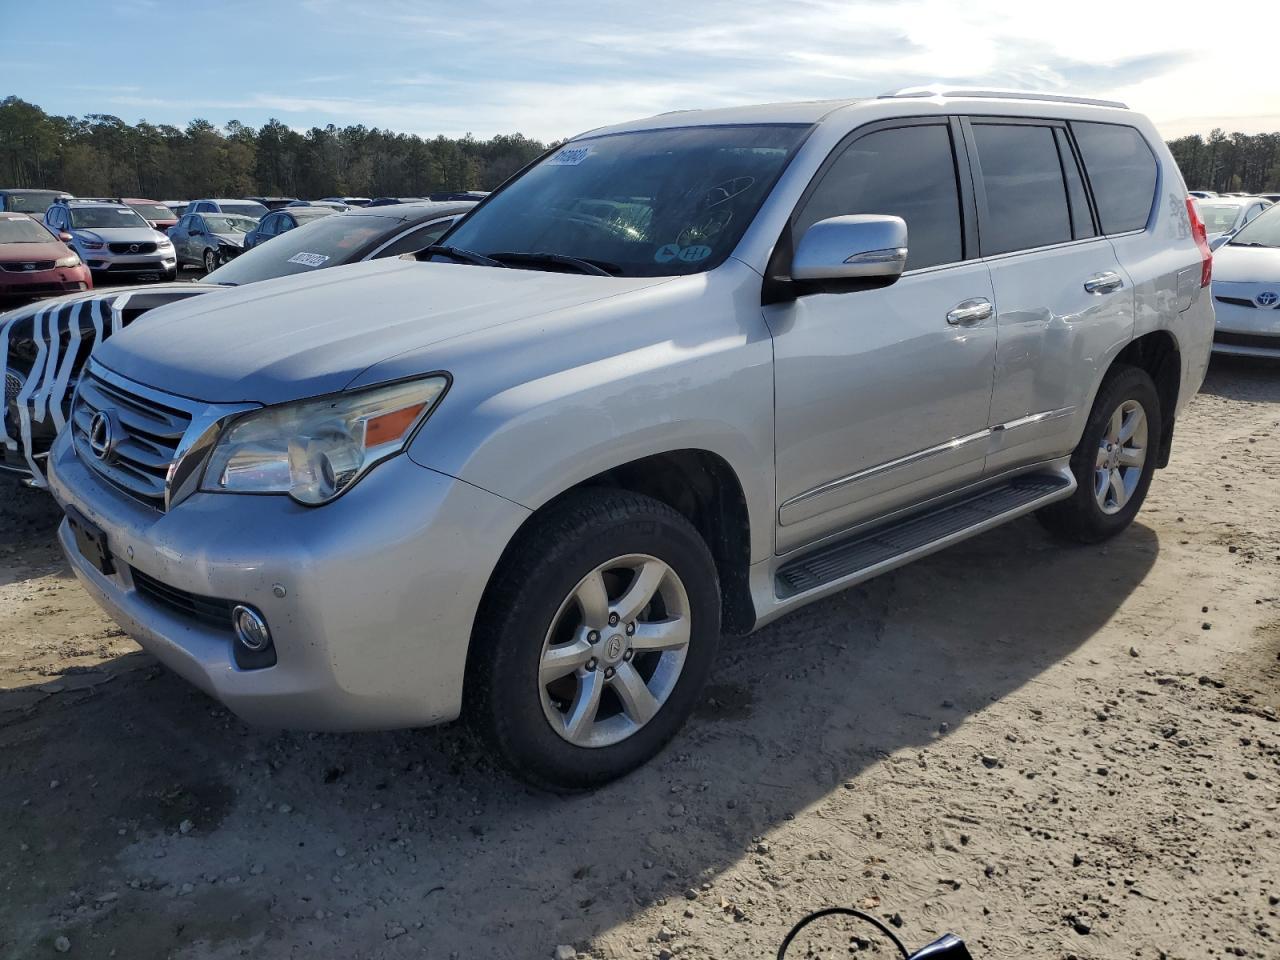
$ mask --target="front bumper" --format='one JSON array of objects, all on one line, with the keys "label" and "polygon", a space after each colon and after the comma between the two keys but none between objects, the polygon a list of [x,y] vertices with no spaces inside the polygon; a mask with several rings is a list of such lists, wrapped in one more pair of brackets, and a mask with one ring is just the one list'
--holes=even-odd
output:
[{"label": "front bumper", "polygon": [[1256,307],[1255,300],[1260,292],[1271,289],[1276,285],[1250,284],[1215,281],[1214,286],[1215,327],[1214,352],[1229,355],[1280,358],[1280,307]]},{"label": "front bumper", "polygon": [[94,273],[127,274],[160,274],[174,271],[176,267],[176,252],[172,247],[150,253],[128,254],[113,253],[105,246],[98,250],[77,247],[77,251],[85,265]]},{"label": "front bumper", "polygon": [[[347,494],[322,508],[304,508],[285,497],[198,493],[165,515],[106,484],[75,455],[65,430],[49,457],[49,484],[60,505],[72,505],[105,531],[117,572],[104,576],[81,555],[65,519],[58,535],[75,573],[96,600],[151,654],[250,722],[301,729],[352,730],[419,726],[454,719],[460,712],[467,648],[476,611],[489,576],[510,538],[529,513],[525,508],[398,456],[378,466]],[[270,625],[277,655],[275,666],[251,670],[238,669],[232,657],[233,634],[163,607],[134,587],[133,567],[176,590],[255,606]]]},{"label": "front bumper", "polygon": [[69,268],[55,268],[50,270],[17,272],[8,270],[0,270],[0,297],[7,298],[57,295],[82,291],[93,288],[90,271],[82,265]]}]

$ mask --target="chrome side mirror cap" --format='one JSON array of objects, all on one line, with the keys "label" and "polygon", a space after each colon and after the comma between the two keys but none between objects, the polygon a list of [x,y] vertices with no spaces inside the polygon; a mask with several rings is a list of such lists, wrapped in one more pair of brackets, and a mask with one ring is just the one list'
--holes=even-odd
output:
[{"label": "chrome side mirror cap", "polygon": [[876,215],[848,215],[825,219],[812,224],[799,239],[792,259],[791,279],[806,286],[821,288],[827,286],[852,288],[862,281],[877,286],[894,282],[905,270],[908,248],[906,223],[901,217]]}]

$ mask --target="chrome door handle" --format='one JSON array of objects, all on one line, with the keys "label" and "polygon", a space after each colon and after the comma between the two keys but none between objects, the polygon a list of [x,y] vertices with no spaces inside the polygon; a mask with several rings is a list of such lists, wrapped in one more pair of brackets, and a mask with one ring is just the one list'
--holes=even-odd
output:
[{"label": "chrome door handle", "polygon": [[1084,282],[1084,289],[1090,294],[1104,294],[1112,292],[1122,287],[1123,279],[1119,274],[1112,271],[1108,271],[1093,276]]},{"label": "chrome door handle", "polygon": [[963,301],[946,314],[946,319],[949,325],[971,326],[988,319],[994,315],[994,308],[991,302],[985,298],[974,298]]}]

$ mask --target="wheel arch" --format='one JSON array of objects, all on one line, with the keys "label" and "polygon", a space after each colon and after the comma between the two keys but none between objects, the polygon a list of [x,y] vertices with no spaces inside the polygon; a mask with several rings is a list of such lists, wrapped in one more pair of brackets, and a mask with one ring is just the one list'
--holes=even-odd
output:
[{"label": "wheel arch", "polygon": [[1182,363],[1180,346],[1175,336],[1167,330],[1159,329],[1136,338],[1126,345],[1113,360],[1108,372],[1119,363],[1145,370],[1155,384],[1161,410],[1161,440],[1156,463],[1157,468],[1167,467],[1170,458],[1175,419],[1182,377]]}]

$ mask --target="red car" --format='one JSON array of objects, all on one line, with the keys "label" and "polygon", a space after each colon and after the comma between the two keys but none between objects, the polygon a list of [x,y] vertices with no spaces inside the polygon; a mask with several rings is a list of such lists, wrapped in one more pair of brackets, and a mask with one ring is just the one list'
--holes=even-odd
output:
[{"label": "red car", "polygon": [[140,198],[121,198],[120,202],[130,207],[147,221],[152,228],[163,233],[178,223],[178,218],[171,209],[158,201]]},{"label": "red car", "polygon": [[0,212],[0,298],[23,298],[70,293],[92,289],[91,274],[76,253],[39,223],[26,214]]}]

